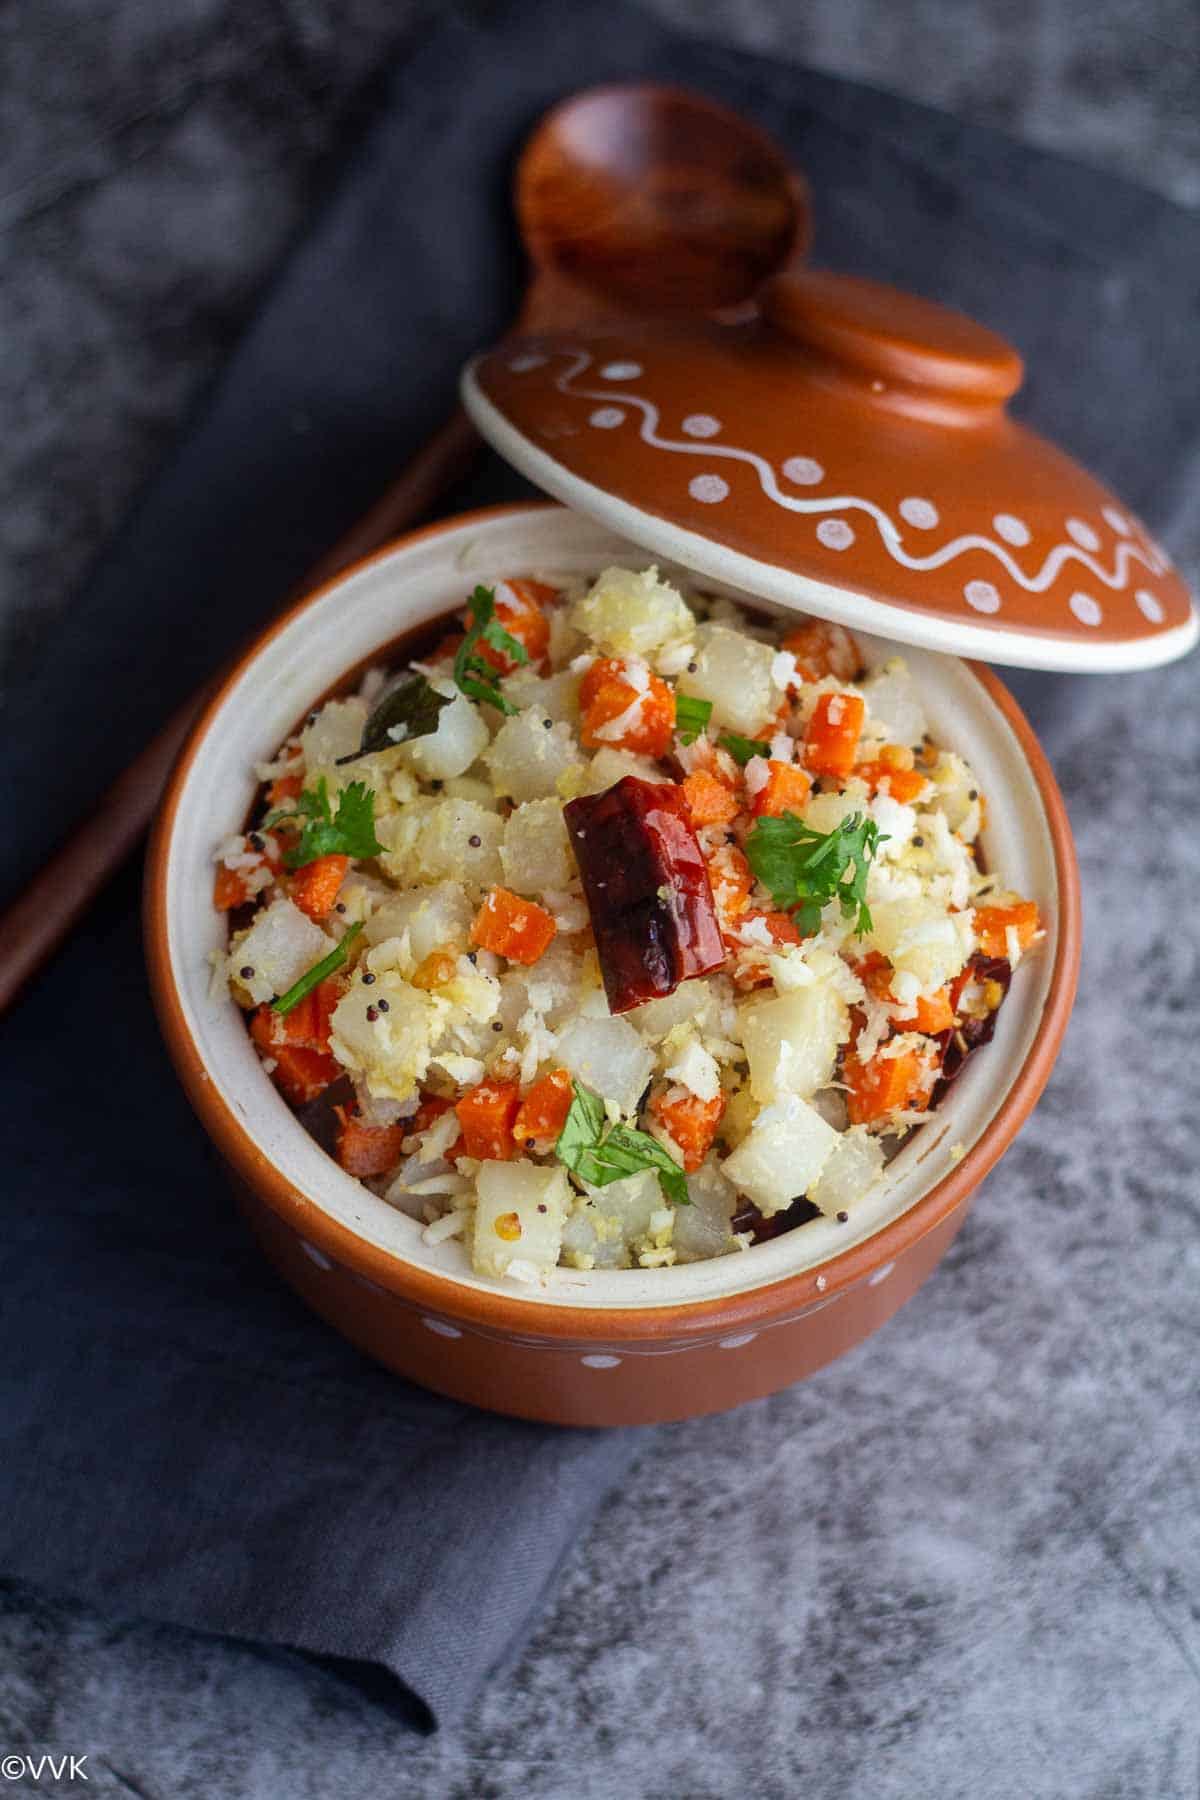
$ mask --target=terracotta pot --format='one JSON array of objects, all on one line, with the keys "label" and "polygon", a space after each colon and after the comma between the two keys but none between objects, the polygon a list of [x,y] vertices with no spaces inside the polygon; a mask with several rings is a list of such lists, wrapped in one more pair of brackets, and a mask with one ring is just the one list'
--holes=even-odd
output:
[{"label": "terracotta pot", "polygon": [[[241,826],[256,791],[255,768],[343,673],[406,632],[458,606],[475,582],[523,572],[584,572],[646,554],[563,508],[538,505],[473,513],[414,534],[308,598],[264,632],[229,675],[197,724],[174,772],[152,840],[147,871],[146,928],[152,990],[171,1054],[198,1114],[227,1162],[261,1244],[280,1272],[322,1317],[384,1364],[425,1385],[492,1410],[561,1423],[595,1425],[676,1419],[722,1409],[792,1384],[862,1340],[906,1302],[944,1254],[980,1181],[1010,1143],[1045,1084],[1067,1024],[1079,959],[1078,879],[1065,810],[1047,762],[1015,702],[992,673],[954,658],[905,649],[937,737],[969,758],[989,799],[985,852],[1019,891],[1038,900],[1048,935],[1017,971],[992,1044],[969,1064],[933,1121],[912,1137],[849,1226],[819,1219],[741,1254],[663,1270],[561,1272],[544,1291],[474,1276],[460,1244],[422,1245],[420,1227],[343,1173],[294,1118],[263,1071],[239,1016],[227,1000],[210,998],[209,953],[223,945],[224,921],[211,907],[212,847]],[[878,640],[864,640],[872,661],[887,653]]]}]

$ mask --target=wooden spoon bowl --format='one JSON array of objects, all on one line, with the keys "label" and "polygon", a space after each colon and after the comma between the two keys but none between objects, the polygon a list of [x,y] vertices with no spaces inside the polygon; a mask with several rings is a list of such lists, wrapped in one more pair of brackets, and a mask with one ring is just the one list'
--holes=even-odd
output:
[{"label": "wooden spoon bowl", "polygon": [[554,107],[530,138],[518,164],[515,200],[521,232],[537,278],[525,328],[545,329],[548,314],[561,326],[566,286],[580,291],[576,304],[648,314],[705,313],[747,301],[766,279],[806,249],[812,230],[807,186],[768,137],[723,106],[696,94],[649,84],[593,88]]}]

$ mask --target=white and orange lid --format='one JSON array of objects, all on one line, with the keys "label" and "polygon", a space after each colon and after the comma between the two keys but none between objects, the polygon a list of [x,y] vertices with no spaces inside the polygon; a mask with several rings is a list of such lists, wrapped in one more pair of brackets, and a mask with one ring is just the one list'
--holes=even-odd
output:
[{"label": "white and orange lid", "polygon": [[1107,488],[1045,438],[1009,417],[1005,405],[1022,382],[1022,359],[1003,339],[959,313],[876,283],[816,271],[793,271],[768,282],[757,306],[726,320],[615,322],[506,341],[468,366],[462,379],[464,404],[485,439],[540,488],[658,555],[751,594],[899,641],[998,663],[1075,672],[1145,668],[1182,655],[1196,642],[1199,621],[1188,589],[1159,544]]}]

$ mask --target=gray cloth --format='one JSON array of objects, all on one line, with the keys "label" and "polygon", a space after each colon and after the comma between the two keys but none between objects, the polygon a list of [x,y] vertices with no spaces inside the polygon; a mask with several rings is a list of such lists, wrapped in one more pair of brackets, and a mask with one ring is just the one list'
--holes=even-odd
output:
[{"label": "gray cloth", "polygon": [[[377,124],[351,157],[341,190],[290,261],[206,406],[81,596],[51,664],[28,670],[3,725],[10,826],[3,838],[4,884],[15,884],[168,711],[360,511],[451,405],[457,364],[508,319],[519,273],[505,202],[511,154],[539,110],[579,81],[578,42],[589,41],[588,81],[643,74],[704,87],[775,131],[814,181],[818,259],[955,299],[1018,342],[1036,371],[1021,409],[1095,466],[1160,531],[1178,527],[1179,473],[1200,447],[1200,386],[1193,353],[1200,247],[1197,220],[1133,188],[853,85],[672,38],[648,19],[607,4],[572,8],[572,33],[555,32],[556,6],[504,8],[489,25],[447,22],[399,67]],[[561,1433],[487,1418],[413,1390],[374,1369],[280,1290],[232,1217],[218,1163],[175,1088],[148,1012],[136,933],[136,873],[128,870],[10,1022],[3,1041],[10,1135],[3,1260],[0,1571],[136,1613],[378,1667],[412,1691],[411,1716],[457,1719],[488,1670],[516,1645],[564,1555],[637,1447],[637,1434]],[[1021,678],[1020,685],[1069,754],[1071,709],[1101,704],[1102,686]],[[461,500],[519,491],[517,481],[487,462]]]}]

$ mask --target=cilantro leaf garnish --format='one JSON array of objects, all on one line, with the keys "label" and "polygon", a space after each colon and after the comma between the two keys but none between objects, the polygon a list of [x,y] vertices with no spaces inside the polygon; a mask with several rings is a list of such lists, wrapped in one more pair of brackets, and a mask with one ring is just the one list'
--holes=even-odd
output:
[{"label": "cilantro leaf garnish", "polygon": [[528,655],[523,645],[499,623],[495,616],[495,590],[477,585],[470,599],[469,610],[470,625],[455,655],[453,672],[456,685],[469,698],[490,704],[509,716],[519,711],[501,692],[498,684],[501,673],[478,650],[477,645],[484,643],[503,653],[519,666],[528,662]]},{"label": "cilantro leaf garnish", "polygon": [[731,732],[720,734],[718,741],[719,746],[727,751],[739,765],[744,767],[751,758],[756,756],[769,757],[771,744],[767,741],[750,739]]},{"label": "cilantro leaf garnish", "polygon": [[438,693],[424,675],[413,670],[397,685],[385,694],[366,721],[358,750],[336,760],[339,766],[436,732],[442,709],[451,702],[451,697]]},{"label": "cilantro leaf garnish", "polygon": [[286,1015],[323,981],[348,960],[350,944],[362,929],[362,921],[357,921],[348,928],[339,942],[329,954],[306,972],[291,988],[271,1002],[272,1010],[281,1015]]},{"label": "cilantro leaf garnish", "polygon": [[331,808],[326,777],[321,776],[315,790],[303,790],[294,807],[280,809],[270,814],[263,824],[264,830],[288,818],[304,818],[299,843],[286,852],[283,861],[290,870],[302,867],[325,855],[343,854],[357,860],[379,854],[385,848],[376,838],[374,826],[374,791],[361,782],[353,783],[340,792],[336,815]]},{"label": "cilantro leaf garnish", "polygon": [[713,709],[713,702],[695,697],[677,693],[675,698],[676,710],[676,731],[685,745],[690,745],[707,726]]},{"label": "cilantro leaf garnish", "polygon": [[567,1168],[594,1186],[601,1187],[647,1169],[654,1169],[665,1197],[677,1206],[691,1203],[682,1167],[655,1138],[631,1126],[609,1124],[602,1099],[574,1082],[574,1098],[556,1145],[556,1155]]},{"label": "cilantro leaf garnish", "polygon": [[769,890],[778,905],[794,914],[801,932],[809,934],[819,929],[821,909],[831,900],[838,899],[844,918],[856,918],[855,932],[858,936],[872,929],[871,914],[865,900],[868,869],[885,837],[874,821],[857,812],[847,817],[832,832],[824,833],[811,828],[790,811],[778,817],[761,817],[745,840],[745,854],[756,877]]}]

